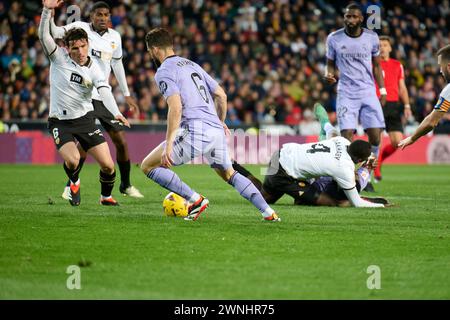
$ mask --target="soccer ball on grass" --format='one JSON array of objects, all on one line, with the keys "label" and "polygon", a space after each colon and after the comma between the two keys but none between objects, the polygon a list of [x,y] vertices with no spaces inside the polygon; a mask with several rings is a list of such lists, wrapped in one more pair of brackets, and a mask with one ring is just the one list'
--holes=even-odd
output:
[{"label": "soccer ball on grass", "polygon": [[186,217],[188,213],[188,209],[189,203],[187,200],[175,193],[171,192],[164,198],[163,203],[164,214],[167,216],[176,217]]}]

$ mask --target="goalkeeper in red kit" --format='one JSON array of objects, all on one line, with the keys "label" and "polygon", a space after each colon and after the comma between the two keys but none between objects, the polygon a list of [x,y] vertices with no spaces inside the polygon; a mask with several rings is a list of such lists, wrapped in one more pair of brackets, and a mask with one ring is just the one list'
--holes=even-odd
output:
[{"label": "goalkeeper in red kit", "polygon": [[[392,41],[390,37],[386,36],[380,36],[380,49],[381,63],[387,96],[387,102],[383,109],[386,126],[386,130],[390,139],[390,144],[385,145],[379,154],[378,160],[378,164],[374,171],[374,177],[376,181],[380,181],[382,177],[381,174],[381,166],[384,160],[394,153],[397,150],[398,144],[403,138],[403,118],[409,119],[412,116],[407,89],[405,84],[403,67],[400,61],[390,58],[390,54],[392,50]],[[378,97],[380,94],[377,87]]]}]

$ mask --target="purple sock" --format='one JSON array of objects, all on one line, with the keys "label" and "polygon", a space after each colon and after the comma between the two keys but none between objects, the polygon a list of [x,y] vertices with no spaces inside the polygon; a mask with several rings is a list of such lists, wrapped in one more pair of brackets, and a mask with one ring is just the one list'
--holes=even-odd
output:
[{"label": "purple sock", "polygon": [[262,213],[267,213],[266,210],[269,209],[269,205],[267,203],[264,199],[260,192],[250,180],[239,173],[235,172],[228,182],[230,184],[240,193],[240,195],[249,201]]},{"label": "purple sock", "polygon": [[169,169],[160,167],[154,169],[148,173],[147,177],[151,179],[157,183],[161,186],[175,193],[188,200],[193,196],[195,192],[188,186],[183,182],[180,179],[176,174],[176,173]]}]

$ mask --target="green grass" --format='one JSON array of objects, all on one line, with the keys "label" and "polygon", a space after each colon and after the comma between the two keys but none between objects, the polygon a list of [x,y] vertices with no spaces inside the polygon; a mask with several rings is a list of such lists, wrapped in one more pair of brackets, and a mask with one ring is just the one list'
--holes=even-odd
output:
[{"label": "green grass", "polygon": [[[380,210],[375,209],[294,207],[290,198],[284,197],[275,207],[283,221],[279,224],[262,222],[258,212],[206,166],[185,166],[176,170],[182,179],[210,199],[211,205],[206,214],[196,223],[162,216],[162,200],[168,192],[149,180],[133,166],[132,181],[146,195],[142,201],[120,196],[116,187],[114,193],[122,206],[118,208],[102,207],[98,204],[99,188],[97,166],[86,165],[82,173],[82,205],[74,209],[59,197],[66,179],[61,166],[1,165],[0,170],[0,299],[321,299],[450,299],[450,166],[385,166],[383,183],[375,186],[379,194],[386,196],[399,206]],[[81,290],[66,289],[67,266],[90,261],[90,266],[81,268]],[[369,290],[365,284],[369,275],[366,271],[371,264],[381,267],[381,290]],[[251,170],[257,174],[259,167],[253,166]],[[55,203],[49,204],[49,196]]]}]

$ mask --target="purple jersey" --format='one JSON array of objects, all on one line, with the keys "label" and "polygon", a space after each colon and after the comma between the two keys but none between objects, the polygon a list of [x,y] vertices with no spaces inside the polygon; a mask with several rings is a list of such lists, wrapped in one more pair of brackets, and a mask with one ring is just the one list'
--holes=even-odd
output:
[{"label": "purple jersey", "polygon": [[155,80],[161,93],[166,100],[171,96],[175,94],[179,94],[181,98],[182,108],[182,113],[181,126],[184,127],[199,121],[210,126],[222,129],[223,127],[219,118],[218,118],[212,94],[218,88],[218,83],[211,77],[197,64],[187,59],[177,56],[171,56],[166,58],[158,69],[155,75]]},{"label": "purple jersey", "polygon": [[369,90],[375,92],[375,83],[374,85],[372,58],[379,55],[379,39],[377,34],[370,30],[363,28],[362,34],[358,37],[349,37],[342,28],[330,34],[327,38],[327,59],[334,60],[340,74],[338,86],[338,93],[351,98],[360,98],[365,96]]}]

